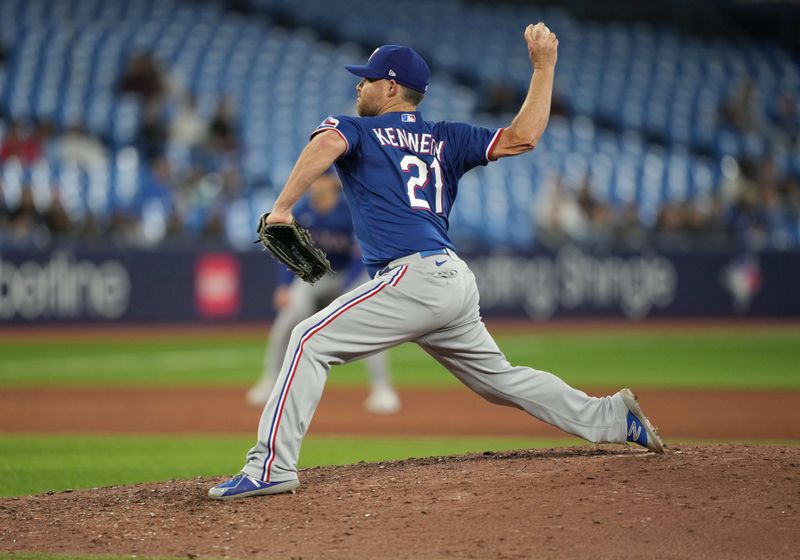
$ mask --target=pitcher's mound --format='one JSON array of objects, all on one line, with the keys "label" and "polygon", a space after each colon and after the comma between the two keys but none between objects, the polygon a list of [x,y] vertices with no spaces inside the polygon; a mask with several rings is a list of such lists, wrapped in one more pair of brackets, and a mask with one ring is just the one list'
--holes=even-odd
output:
[{"label": "pitcher's mound", "polygon": [[0,550],[152,556],[266,558],[640,558],[787,558],[798,554],[797,529],[800,525],[800,448],[735,445],[699,446],[674,444],[663,457],[618,445],[476,454],[301,470],[301,489],[295,494],[250,498],[226,503],[206,499],[207,489],[224,478],[166,482],[0,500]]}]

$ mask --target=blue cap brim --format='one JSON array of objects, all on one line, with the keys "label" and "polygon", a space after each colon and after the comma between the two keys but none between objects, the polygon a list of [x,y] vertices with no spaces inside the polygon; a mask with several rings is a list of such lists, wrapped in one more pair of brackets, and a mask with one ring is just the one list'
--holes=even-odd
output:
[{"label": "blue cap brim", "polygon": [[350,72],[355,75],[363,78],[372,79],[378,79],[385,77],[381,74],[372,69],[367,65],[345,65],[344,67]]}]

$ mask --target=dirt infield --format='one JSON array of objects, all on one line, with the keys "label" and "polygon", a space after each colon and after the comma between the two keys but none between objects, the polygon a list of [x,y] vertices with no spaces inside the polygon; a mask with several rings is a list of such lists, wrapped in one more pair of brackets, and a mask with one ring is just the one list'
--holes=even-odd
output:
[{"label": "dirt infield", "polygon": [[[0,389],[0,433],[237,433],[254,434],[261,411],[244,405],[244,391],[235,389],[50,389],[7,389]],[[310,429],[311,434],[538,436],[561,437],[563,433],[517,410],[489,404],[465,388],[433,390],[409,389],[401,391],[403,409],[398,415],[379,417],[367,414],[361,405],[366,390],[331,387],[325,393]],[[660,390],[638,392],[644,408],[668,440],[678,441],[692,438],[800,440],[800,391],[717,391]],[[611,391],[595,390],[592,394],[607,394]]]},{"label": "dirt infield", "polygon": [[797,531],[800,521],[800,448],[678,445],[661,456],[616,446],[528,451],[309,469],[300,472],[303,485],[297,494],[254,498],[228,503],[212,502],[205,497],[206,489],[221,479],[203,479],[100,489],[0,500],[0,551],[142,555],[187,557],[371,559],[466,558],[593,558],[798,558]]},{"label": "dirt infield", "polygon": [[[800,440],[800,392],[688,391],[639,391],[643,407],[659,426],[670,446],[664,457],[621,446],[596,446],[483,454],[308,469],[300,471],[302,486],[296,494],[255,498],[226,504],[207,500],[206,489],[223,479],[201,479],[76,491],[0,500],[0,551],[224,558],[316,559],[521,558],[800,558],[797,537],[800,524],[800,447],[725,445],[700,446],[678,442],[694,438]],[[261,411],[245,406],[242,389],[7,389],[0,390],[0,433],[254,433]],[[364,390],[333,387],[327,389],[310,430],[312,434],[541,436],[558,437],[565,435],[517,410],[490,405],[465,388],[402,390],[404,408],[398,415],[378,417],[363,412]]]}]

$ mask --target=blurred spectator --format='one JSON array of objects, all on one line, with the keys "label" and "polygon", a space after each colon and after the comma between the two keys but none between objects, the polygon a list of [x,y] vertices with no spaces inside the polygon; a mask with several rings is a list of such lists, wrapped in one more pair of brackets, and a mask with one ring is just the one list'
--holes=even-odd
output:
[{"label": "blurred spectator", "polygon": [[715,193],[714,195],[706,199],[696,201],[696,205],[700,210],[704,212],[707,225],[707,229],[704,235],[704,243],[711,246],[719,246],[728,245],[732,242],[726,227],[724,214],[725,210],[723,200],[719,193]]},{"label": "blurred spectator", "polygon": [[112,244],[121,247],[128,247],[140,244],[140,219],[131,212],[119,210],[111,214],[105,234],[102,233],[102,229],[95,219],[91,218],[84,222],[84,228],[82,232],[84,237],[98,237],[103,235],[110,240]]},{"label": "blurred spectator", "polygon": [[226,182],[225,175],[218,173],[205,173],[196,166],[181,186],[175,202],[186,228],[191,232],[207,240],[215,240],[224,243],[224,215],[225,201],[233,196],[225,189],[232,189]]},{"label": "blurred spectator", "polygon": [[209,125],[207,138],[197,155],[196,163],[205,173],[215,173],[221,176],[224,195],[231,196],[239,193],[242,186],[240,172],[240,148],[239,137],[236,122],[236,112],[233,98],[227,97],[221,99],[218,103]]},{"label": "blurred spectator", "polygon": [[727,178],[727,191],[721,188],[713,195],[698,199],[663,203],[657,210],[655,222],[649,227],[642,220],[635,200],[616,208],[593,197],[589,182],[584,183],[575,194],[558,176],[545,185],[535,199],[532,211],[538,239],[546,246],[553,247],[571,243],[590,248],[607,249],[613,247],[640,250],[652,245],[671,250],[691,250],[703,247],[724,247],[733,243],[754,250],[774,249],[785,250],[800,246],[800,180],[794,176],[781,181],[772,159],[756,163],[746,162]]},{"label": "blurred spectator", "polygon": [[42,226],[43,219],[39,211],[36,207],[32,190],[30,185],[25,185],[22,190],[20,200],[17,207],[9,210],[6,232],[8,240],[15,244],[24,245],[41,245],[43,241],[46,241],[46,234],[43,239],[44,230]]},{"label": "blurred spectator", "polygon": [[233,99],[229,97],[224,97],[218,103],[209,126],[208,144],[210,149],[214,152],[221,153],[233,152],[238,150],[239,145],[236,127],[236,113]]},{"label": "blurred spectator", "polygon": [[210,242],[216,244],[225,244],[225,237],[224,216],[220,207],[214,209],[206,219],[202,232],[202,239],[206,242]]},{"label": "blurred spectator", "polygon": [[722,246],[729,242],[729,236],[726,232],[726,225],[724,220],[722,200],[718,195],[700,200],[688,200],[681,202],[672,202],[664,204],[659,210],[652,232],[652,239],[659,247],[682,250],[690,250],[703,247]]},{"label": "blurred spectator", "polygon": [[168,161],[165,157],[161,156],[154,160],[150,166],[143,172],[140,187],[140,202],[146,199],[159,199],[172,206],[174,198],[174,194],[175,186],[172,178],[170,165]]},{"label": "blurred spectator", "polygon": [[208,125],[202,118],[197,110],[196,99],[194,96],[188,96],[178,109],[169,126],[169,142],[178,147],[190,150],[199,145],[205,140],[208,129]]},{"label": "blurred spectator", "polygon": [[784,92],[778,99],[770,115],[772,122],[782,137],[781,140],[789,146],[795,146],[800,147],[800,111],[798,111],[798,98],[794,92]]},{"label": "blurred spectator", "polygon": [[170,235],[176,235],[182,233],[185,227],[176,210],[176,187],[172,174],[172,169],[166,157],[160,156],[153,161],[149,167],[145,168],[142,174],[136,209],[140,212],[136,243],[145,246],[153,246],[162,242]]},{"label": "blurred spectator", "polygon": [[537,237],[547,246],[554,247],[569,241],[582,241],[586,239],[589,226],[587,216],[571,192],[560,177],[555,177],[550,181],[548,181],[534,200],[532,211],[534,224],[537,230]]},{"label": "blurred spectator", "polygon": [[660,245],[673,249],[688,248],[689,244],[685,230],[685,223],[682,208],[679,204],[671,202],[661,207],[658,214],[654,228],[654,235]]},{"label": "blurred spectator", "polygon": [[798,226],[800,226],[800,177],[789,177],[785,182],[782,189],[783,198],[785,202],[788,211],[795,220]]},{"label": "blurred spectator", "polygon": [[702,242],[711,231],[711,226],[708,215],[701,206],[694,201],[686,201],[680,203],[679,208],[681,219],[681,224],[687,240],[692,243]]},{"label": "blurred spectator", "polygon": [[244,181],[242,177],[238,166],[230,165],[222,170],[220,174],[222,181],[222,191],[225,198],[234,198],[245,194]]},{"label": "blurred spectator", "polygon": [[769,158],[761,162],[757,179],[760,203],[758,211],[762,213],[769,235],[768,243],[770,247],[784,250],[789,248],[792,242],[793,230],[797,223],[797,216],[793,214],[790,202],[782,196],[787,192],[787,186],[783,185],[778,170],[776,163],[773,159]]},{"label": "blurred spectator", "polygon": [[73,124],[56,140],[53,149],[55,158],[64,163],[73,163],[86,168],[90,168],[105,165],[108,161],[108,156],[106,148],[101,142],[91,135],[87,128],[82,124]]},{"label": "blurred spectator", "polygon": [[167,90],[165,78],[155,59],[150,53],[144,52],[135,55],[131,58],[118,83],[117,92],[134,94],[139,95],[145,105],[149,105],[160,98]]},{"label": "blurred spectator", "polygon": [[560,178],[554,178],[535,199],[534,206],[534,217],[537,236],[546,245],[553,247],[566,243],[576,243],[587,246],[608,248],[613,245],[615,237],[614,215],[610,206],[597,200],[592,196],[589,182],[585,180],[576,194]]},{"label": "blurred spectator", "polygon": [[488,90],[484,96],[485,104],[482,108],[488,113],[496,115],[504,115],[510,113],[516,113],[524,99],[524,94],[514,84],[507,82],[495,82],[488,87]]},{"label": "blurred spectator", "polygon": [[612,210],[610,206],[595,199],[591,193],[591,187],[589,181],[587,180],[583,182],[577,196],[577,202],[583,213],[588,224],[588,231],[585,238],[588,244],[596,246],[608,247],[613,244],[614,234],[614,218]]},{"label": "blurred spectator", "polygon": [[54,240],[63,239],[71,236],[74,232],[73,226],[59,196],[56,194],[52,199],[49,207],[44,216],[44,224],[51,236]]},{"label": "blurred spectator", "polygon": [[[81,240],[82,244],[88,244],[89,241],[101,239],[101,229],[94,216],[90,214],[86,214],[78,221],[72,224],[75,236]],[[111,217],[106,218],[110,221]],[[102,238],[104,242],[107,239]]]},{"label": "blurred spectator", "polygon": [[615,227],[613,235],[621,246],[630,249],[641,249],[645,247],[649,241],[649,235],[640,218],[638,208],[634,202],[630,202],[624,208]]},{"label": "blurred spectator", "polygon": [[760,124],[760,116],[758,108],[758,92],[755,81],[750,78],[746,78],[741,83],[732,96],[727,99],[722,109],[722,121],[740,133],[745,133],[757,130]]},{"label": "blurred spectator", "polygon": [[24,123],[20,121],[12,121],[0,148],[0,161],[4,161],[15,156],[24,165],[29,165],[39,159],[43,154],[43,149],[39,131],[28,123]]},{"label": "blurred spectator", "polygon": [[154,161],[161,157],[165,154],[168,134],[167,127],[162,118],[162,110],[158,105],[150,104],[145,107],[143,112],[142,121],[135,142],[136,147],[142,159],[148,162]]},{"label": "blurred spectator", "polygon": [[42,157],[49,160],[54,159],[54,151],[57,140],[57,135],[54,124],[50,119],[42,119],[37,123],[35,130],[35,134],[42,151]]},{"label": "blurred spectator", "polygon": [[798,245],[798,230],[800,215],[795,210],[795,197],[793,193],[795,178],[789,177],[784,180],[780,178],[774,160],[769,158],[759,162],[743,162],[740,173],[741,177],[736,183],[738,187],[733,193],[727,216],[728,229],[739,243],[753,250],[762,250],[767,248],[784,250]]}]

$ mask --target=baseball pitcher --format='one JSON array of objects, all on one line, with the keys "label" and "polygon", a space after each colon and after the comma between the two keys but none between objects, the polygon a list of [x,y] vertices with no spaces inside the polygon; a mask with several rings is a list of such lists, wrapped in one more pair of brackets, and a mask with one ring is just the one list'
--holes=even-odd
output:
[{"label": "baseball pitcher", "polygon": [[304,191],[333,163],[343,184],[364,261],[373,279],[342,296],[294,328],[274,389],[260,419],[257,444],[249,451],[241,473],[208,491],[212,499],[227,499],[292,491],[299,486],[297,464],[301,443],[321,397],[330,366],[357,360],[406,342],[415,342],[471,389],[493,403],[516,407],[569,433],[593,442],[634,442],[659,454],[664,446],[628,388],[602,398],[590,397],[549,373],[509,363],[481,321],[475,278],[448,236],[448,217],[457,195],[459,178],[472,168],[535,149],[549,118],[558,40],[542,22],[525,28],[524,37],[533,68],[528,94],[508,128],[493,130],[456,122],[428,122],[417,109],[427,91],[430,72],[424,60],[411,48],[387,44],[375,50],[365,65],[350,65],[345,68],[362,79],[356,87],[358,117],[331,116],[321,123],[301,155],[265,223],[293,224],[293,207]]}]

